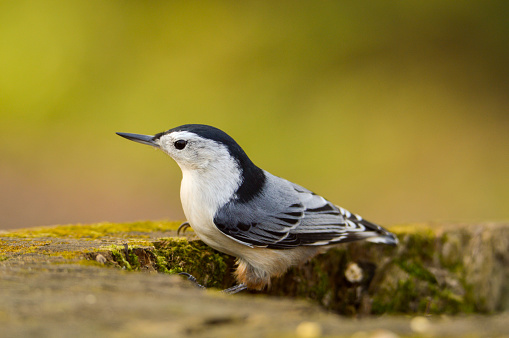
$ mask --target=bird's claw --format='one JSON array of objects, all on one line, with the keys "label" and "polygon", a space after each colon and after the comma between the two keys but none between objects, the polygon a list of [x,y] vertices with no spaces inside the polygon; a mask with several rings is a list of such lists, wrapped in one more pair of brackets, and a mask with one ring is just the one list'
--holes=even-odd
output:
[{"label": "bird's claw", "polygon": [[193,284],[199,288],[205,289],[206,287],[198,283],[195,277],[188,273],[184,272],[180,272],[179,275],[182,275],[187,277],[187,280],[191,281]]},{"label": "bird's claw", "polygon": [[225,289],[221,291],[222,293],[229,294],[229,295],[234,294],[247,289],[247,286],[243,283],[236,285],[232,287]]},{"label": "bird's claw", "polygon": [[[226,289],[222,290],[221,292],[229,295],[237,293],[246,289],[248,289],[246,285],[242,283]],[[201,289],[206,289],[206,287],[198,283],[198,282],[196,278],[190,274],[185,272],[181,272],[177,274],[184,276],[197,287]]]},{"label": "bird's claw", "polygon": [[189,222],[185,221],[187,222],[184,222],[178,227],[177,232],[177,236],[180,236],[180,232],[185,233],[185,232],[190,226]]}]

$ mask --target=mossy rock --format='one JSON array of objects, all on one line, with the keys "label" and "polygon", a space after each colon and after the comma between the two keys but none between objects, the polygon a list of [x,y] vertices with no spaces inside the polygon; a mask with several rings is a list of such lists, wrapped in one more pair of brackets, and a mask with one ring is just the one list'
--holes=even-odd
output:
[{"label": "mossy rock", "polygon": [[[400,244],[396,247],[360,242],[340,246],[314,258],[301,266],[291,268],[283,277],[273,279],[271,287],[261,293],[276,296],[310,299],[329,310],[345,315],[392,314],[435,314],[490,313],[509,309],[509,301],[507,297],[509,270],[509,224],[486,223],[474,225],[442,224],[396,226],[388,228],[397,234]],[[175,230],[179,223],[171,222],[136,222],[138,223],[79,225],[31,229],[1,234],[0,240],[0,261],[7,261],[18,255],[44,255],[53,257],[55,263],[71,260],[84,264],[108,265],[130,271],[158,272],[171,274],[186,272],[195,276],[200,284],[219,289],[230,287],[235,283],[231,273],[234,268],[234,259],[210,248],[197,239],[189,232],[187,238],[175,237]],[[54,238],[74,243],[69,250],[57,250]]]}]

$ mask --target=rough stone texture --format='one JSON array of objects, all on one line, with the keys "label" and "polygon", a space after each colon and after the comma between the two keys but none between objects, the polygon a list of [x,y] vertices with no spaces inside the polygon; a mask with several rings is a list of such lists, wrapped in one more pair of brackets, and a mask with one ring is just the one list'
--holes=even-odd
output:
[{"label": "rough stone texture", "polygon": [[[113,233],[109,225],[71,228],[50,228],[0,234],[0,337],[30,336],[46,337],[73,336],[157,337],[162,336],[244,336],[248,337],[273,336],[352,336],[380,337],[385,334],[439,336],[496,336],[509,335],[508,296],[509,224],[411,226],[392,228],[399,236],[402,245],[395,249],[373,244],[352,244],[319,256],[303,266],[292,269],[283,277],[274,281],[272,288],[263,293],[279,297],[268,297],[259,293],[228,296],[212,290],[202,291],[180,277],[155,272],[160,271],[176,272],[186,270],[194,274],[201,283],[221,287],[231,286],[232,259],[207,248],[201,242],[175,238],[175,224],[159,222],[155,228],[151,222],[142,225],[120,227]],[[499,314],[444,317],[442,313],[470,313],[474,312]],[[412,316],[365,316],[385,312],[411,314]],[[355,316],[344,317],[325,311],[323,307],[337,312]],[[308,298],[310,302],[293,298]],[[129,244],[126,252],[124,242]]]}]

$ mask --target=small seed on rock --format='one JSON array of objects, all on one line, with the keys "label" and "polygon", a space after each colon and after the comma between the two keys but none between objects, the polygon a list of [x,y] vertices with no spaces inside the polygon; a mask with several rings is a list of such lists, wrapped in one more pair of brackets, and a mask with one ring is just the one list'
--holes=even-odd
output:
[{"label": "small seed on rock", "polygon": [[351,283],[356,283],[360,282],[363,278],[363,271],[361,267],[356,263],[352,261],[347,267],[345,271],[345,276],[347,280]]},{"label": "small seed on rock", "polygon": [[102,264],[105,264],[107,260],[102,254],[98,254],[95,259],[96,259],[96,261]]}]

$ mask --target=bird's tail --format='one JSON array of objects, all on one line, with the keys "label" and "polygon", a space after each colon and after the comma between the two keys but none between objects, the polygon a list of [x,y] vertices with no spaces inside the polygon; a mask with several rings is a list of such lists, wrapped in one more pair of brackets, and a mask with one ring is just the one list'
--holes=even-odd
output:
[{"label": "bird's tail", "polygon": [[374,243],[379,243],[391,245],[396,246],[399,242],[396,236],[392,233],[382,227],[362,219],[359,223],[360,223],[373,232],[373,237],[366,238],[366,242],[367,241]]},{"label": "bird's tail", "polygon": [[374,243],[381,243],[396,246],[399,242],[396,236],[390,232],[386,232],[386,234],[381,234],[375,237],[371,237],[367,239],[366,240],[366,241]]}]

